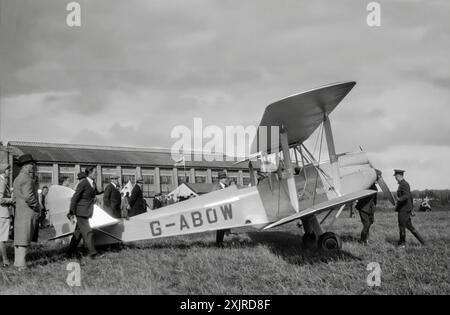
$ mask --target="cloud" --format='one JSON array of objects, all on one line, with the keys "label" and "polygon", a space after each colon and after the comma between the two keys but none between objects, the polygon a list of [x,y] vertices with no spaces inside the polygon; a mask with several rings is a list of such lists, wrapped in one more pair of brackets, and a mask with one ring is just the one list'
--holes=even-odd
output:
[{"label": "cloud", "polygon": [[[415,150],[420,147],[439,148],[448,146],[450,102],[449,79],[450,20],[447,15],[450,8],[448,1],[380,1],[382,10],[382,28],[371,28],[366,25],[366,3],[350,1],[306,1],[288,0],[280,2],[260,0],[236,1],[196,0],[148,1],[79,1],[82,8],[82,28],[69,28],[65,23],[65,2],[54,0],[26,1],[1,1],[0,24],[0,99],[3,139],[119,145],[171,147],[170,131],[177,125],[192,126],[194,117],[202,117],[205,125],[246,125],[258,123],[267,105],[289,95],[321,85],[344,80],[355,80],[359,83],[332,115],[337,147],[341,151],[355,150],[360,145],[387,161],[383,154],[400,146]],[[424,176],[419,182],[432,187],[435,181]],[[421,172],[420,165],[413,164],[410,173]],[[405,151],[395,153],[409,155]]]}]

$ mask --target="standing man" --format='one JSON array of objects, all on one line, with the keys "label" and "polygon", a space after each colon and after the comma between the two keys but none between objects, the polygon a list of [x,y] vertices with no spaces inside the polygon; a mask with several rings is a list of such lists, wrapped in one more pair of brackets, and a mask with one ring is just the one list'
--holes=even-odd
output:
[{"label": "standing man", "polygon": [[128,212],[129,217],[135,216],[146,212],[145,206],[142,189],[141,187],[143,184],[143,180],[141,179],[137,179],[136,184],[133,188],[131,194],[129,202],[129,209],[130,207],[129,214]]},{"label": "standing man", "polygon": [[119,182],[119,176],[112,176],[110,179],[110,183],[105,187],[103,200],[103,204],[106,210],[115,218],[122,218],[121,211],[121,194],[118,188]]},{"label": "standing man", "polygon": [[[362,224],[363,224],[363,228],[361,232],[361,237],[360,242],[367,246],[370,228],[374,221],[374,217],[375,209],[377,202],[377,194],[373,194],[373,195],[360,199],[357,203],[355,207],[359,212]],[[374,184],[368,189],[377,191],[378,190],[375,184]]]},{"label": "standing man", "polygon": [[[225,172],[219,172],[218,177],[219,181],[218,185],[215,185],[213,189],[215,192],[215,190],[219,190],[227,188],[229,184],[229,180]],[[225,234],[229,234],[231,230],[227,229],[222,229],[224,230],[217,230],[216,233],[216,245],[220,247],[223,246],[223,242]]]},{"label": "standing man", "polygon": [[25,259],[28,247],[29,247],[35,233],[35,230],[39,228],[38,223],[40,215],[39,197],[37,191],[36,183],[33,177],[35,165],[35,161],[30,153],[18,157],[18,165],[21,167],[21,171],[14,181],[14,194],[16,201],[16,207],[14,223],[14,235],[15,257],[14,266],[18,268],[21,271],[27,268]]},{"label": "standing man", "polygon": [[400,235],[400,239],[398,245],[401,247],[405,247],[406,239],[406,229],[408,229],[419,241],[422,245],[425,245],[425,241],[413,226],[411,219],[411,213],[413,209],[413,200],[409,184],[405,181],[404,176],[405,171],[396,169],[394,173],[395,178],[399,184],[397,192],[397,202],[395,210],[398,214],[398,222]]},{"label": "standing man", "polygon": [[90,166],[85,169],[86,178],[80,181],[74,194],[72,197],[68,217],[72,222],[76,222],[76,227],[69,246],[68,255],[71,258],[76,252],[79,243],[82,237],[85,245],[88,249],[88,254],[90,258],[94,258],[97,256],[97,252],[93,243],[93,232],[89,224],[89,220],[93,215],[96,196],[100,194],[97,189],[95,181],[97,174],[95,166]]}]

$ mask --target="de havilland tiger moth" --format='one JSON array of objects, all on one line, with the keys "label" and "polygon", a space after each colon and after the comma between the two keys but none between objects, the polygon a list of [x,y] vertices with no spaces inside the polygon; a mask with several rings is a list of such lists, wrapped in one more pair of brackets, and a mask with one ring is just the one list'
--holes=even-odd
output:
[{"label": "de havilland tiger moth", "polygon": [[[246,227],[253,227],[263,232],[296,220],[304,228],[303,244],[312,244],[324,251],[335,251],[341,249],[342,243],[338,235],[324,229],[324,223],[329,216],[331,221],[330,227],[346,205],[377,193],[369,188],[376,182],[391,202],[395,201],[379,171],[372,166],[365,152],[361,150],[350,153],[336,153],[329,115],[357,83],[350,81],[325,86],[287,97],[272,104],[266,108],[258,129],[265,128],[269,131],[278,126],[277,134],[266,131],[267,141],[257,141],[255,158],[263,165],[269,155],[277,155],[277,163],[273,170],[265,172],[262,166],[258,177],[254,176],[254,170],[251,159],[238,162],[248,163],[251,176],[251,186],[239,188],[235,185],[132,217],[128,220],[113,218],[96,204],[93,217],[89,221],[94,233],[94,243],[98,245],[154,239],[198,233]],[[67,218],[70,200],[74,192],[70,187],[52,186],[47,198],[53,225],[56,231],[56,239],[69,236],[73,233],[75,226]],[[304,143],[317,129],[321,134],[321,144],[325,135],[329,161],[323,162],[313,156]],[[326,217],[319,222],[318,215],[327,211]],[[330,216],[333,211],[337,211],[336,215]],[[276,148],[270,143],[277,143]],[[279,139],[269,139],[275,136]]]}]

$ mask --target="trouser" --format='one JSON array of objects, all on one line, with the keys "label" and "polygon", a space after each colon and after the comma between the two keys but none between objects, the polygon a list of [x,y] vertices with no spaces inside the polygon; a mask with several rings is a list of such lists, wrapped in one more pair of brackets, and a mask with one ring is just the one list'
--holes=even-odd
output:
[{"label": "trouser", "polygon": [[223,230],[218,230],[216,233],[216,244],[218,245],[222,245],[223,243],[224,238],[225,234],[225,233],[229,233],[230,231],[229,229],[225,229]]},{"label": "trouser", "polygon": [[34,227],[33,234],[31,241],[35,243],[39,242],[38,241],[39,235],[39,216],[36,217],[38,218],[36,218]]},{"label": "trouser", "polygon": [[75,230],[69,246],[69,255],[75,254],[76,250],[81,239],[83,237],[84,243],[88,250],[88,255],[92,256],[93,255],[97,254],[95,247],[93,243],[93,232],[89,224],[89,219],[82,217],[77,217],[77,222]]},{"label": "trouser", "polygon": [[400,239],[398,243],[403,244],[406,242],[406,229],[408,229],[416,238],[423,246],[426,243],[419,233],[414,227],[412,224],[411,216],[411,212],[399,212],[398,215],[398,219]]},{"label": "trouser", "polygon": [[26,267],[26,262],[27,246],[15,246],[15,250],[14,265],[16,267]]},{"label": "trouser", "polygon": [[362,242],[366,242],[367,241],[369,237],[369,233],[371,225],[374,223],[374,215],[372,212],[371,214],[360,210],[359,212],[362,224],[363,224],[363,228],[361,232],[361,240]]}]

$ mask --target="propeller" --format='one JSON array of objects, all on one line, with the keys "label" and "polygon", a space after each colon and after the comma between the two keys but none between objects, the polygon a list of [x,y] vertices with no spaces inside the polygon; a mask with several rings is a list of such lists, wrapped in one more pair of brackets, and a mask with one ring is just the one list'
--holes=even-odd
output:
[{"label": "propeller", "polygon": [[393,195],[383,178],[380,171],[377,169],[375,169],[377,173],[377,178],[376,182],[379,186],[392,205],[394,205],[395,207],[396,201]]},{"label": "propeller", "polygon": [[[384,194],[392,205],[395,206],[396,202],[396,200],[394,196],[388,186],[384,180],[382,176],[382,172],[378,169],[374,167],[372,163],[369,160],[369,165],[374,169],[375,169],[377,175],[377,179],[376,182],[383,192]],[[360,145],[360,150],[364,152],[363,148]]]}]

